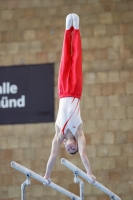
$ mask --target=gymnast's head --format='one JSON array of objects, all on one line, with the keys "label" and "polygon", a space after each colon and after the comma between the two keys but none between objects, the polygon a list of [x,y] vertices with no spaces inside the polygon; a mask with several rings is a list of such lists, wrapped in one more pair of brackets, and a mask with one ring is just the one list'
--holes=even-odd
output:
[{"label": "gymnast's head", "polygon": [[67,139],[64,139],[64,143],[66,150],[69,154],[76,154],[78,151],[78,144],[76,139],[74,138],[68,138],[70,139],[65,140]]}]

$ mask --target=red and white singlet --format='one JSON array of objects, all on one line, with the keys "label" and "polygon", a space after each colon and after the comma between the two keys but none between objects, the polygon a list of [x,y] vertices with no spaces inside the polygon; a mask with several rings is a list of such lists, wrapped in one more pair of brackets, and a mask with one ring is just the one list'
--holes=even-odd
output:
[{"label": "red and white singlet", "polygon": [[65,134],[68,128],[72,133],[74,136],[79,126],[82,122],[82,120],[80,116],[80,99],[72,97],[64,97],[66,98],[61,98],[59,104],[59,108],[57,117],[56,122],[56,123],[63,135],[65,135]]}]

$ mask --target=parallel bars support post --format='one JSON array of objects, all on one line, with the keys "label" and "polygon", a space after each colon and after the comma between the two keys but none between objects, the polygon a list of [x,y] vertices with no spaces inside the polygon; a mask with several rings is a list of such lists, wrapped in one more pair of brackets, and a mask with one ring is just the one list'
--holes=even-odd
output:
[{"label": "parallel bars support post", "polygon": [[76,170],[74,173],[74,183],[79,183],[80,191],[80,200],[84,200],[84,183],[80,178],[79,180],[78,173]]},{"label": "parallel bars support post", "polygon": [[21,185],[21,200],[26,200],[26,185],[24,181]]},{"label": "parallel bars support post", "polygon": [[27,174],[26,178],[26,182],[25,180],[21,185],[21,200],[26,200],[26,185],[30,185],[30,178]]}]

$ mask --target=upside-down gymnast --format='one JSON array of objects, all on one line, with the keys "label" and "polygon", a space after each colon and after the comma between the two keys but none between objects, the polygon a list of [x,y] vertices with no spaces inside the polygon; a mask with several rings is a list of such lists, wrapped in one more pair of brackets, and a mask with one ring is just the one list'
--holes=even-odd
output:
[{"label": "upside-down gymnast", "polygon": [[59,108],[55,126],[56,133],[53,139],[52,144],[51,153],[47,163],[46,172],[44,177],[50,182],[50,177],[53,165],[54,165],[61,143],[63,142],[67,152],[71,154],[76,154],[74,153],[79,152],[82,161],[87,173],[92,179],[94,184],[96,177],[92,174],[88,158],[86,154],[85,145],[85,138],[84,134],[82,130],[82,121],[80,115],[80,100],[82,92],[82,56],[81,41],[79,27],[79,19],[78,15],[74,14],[69,14],[66,18],[66,29],[64,34],[64,38],[60,66],[58,81],[58,93],[60,101],[59,102]]}]

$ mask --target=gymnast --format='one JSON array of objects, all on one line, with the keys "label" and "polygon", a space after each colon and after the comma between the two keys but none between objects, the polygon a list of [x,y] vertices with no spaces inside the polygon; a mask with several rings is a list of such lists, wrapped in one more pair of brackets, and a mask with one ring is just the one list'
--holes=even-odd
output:
[{"label": "gymnast", "polygon": [[75,13],[67,15],[66,20],[66,29],[64,34],[64,38],[62,52],[59,72],[58,85],[59,107],[57,118],[55,123],[55,127],[56,133],[53,139],[52,144],[51,153],[47,163],[46,171],[44,177],[48,180],[50,185],[50,177],[53,165],[54,165],[61,143],[63,142],[67,152],[70,154],[74,154],[77,152],[79,152],[80,157],[88,175],[92,178],[92,184],[96,181],[96,177],[92,174],[89,162],[86,152],[85,147],[85,138],[84,134],[82,130],[82,121],[80,115],[80,100],[82,92],[82,57],[81,40],[79,28],[79,18]]}]

